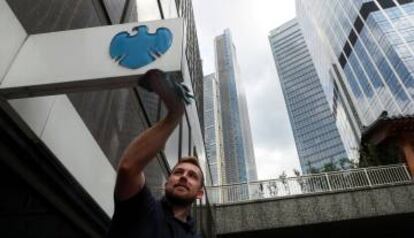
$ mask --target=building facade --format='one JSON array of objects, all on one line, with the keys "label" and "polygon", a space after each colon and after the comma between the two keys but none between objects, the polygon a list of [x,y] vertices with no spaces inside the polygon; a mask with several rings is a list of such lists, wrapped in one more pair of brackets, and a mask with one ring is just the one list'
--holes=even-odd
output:
[{"label": "building facade", "polygon": [[326,165],[333,164],[339,167],[340,160],[348,157],[336,125],[334,115],[330,108],[315,69],[313,61],[310,55],[303,36],[296,18],[270,32],[269,39],[278,73],[281,86],[285,100],[300,162],[303,173],[309,173],[323,170]]},{"label": "building facade", "polygon": [[[165,108],[156,95],[147,92],[138,87],[99,91],[71,93],[64,95],[5,100],[1,97],[0,124],[1,133],[5,139],[0,142],[1,161],[0,159],[1,181],[8,181],[8,185],[3,187],[7,198],[2,204],[2,210],[7,211],[7,224],[2,224],[0,229],[3,237],[59,237],[104,237],[113,211],[113,190],[116,174],[115,169],[123,151],[133,138],[165,115]],[[23,42],[29,35],[133,22],[139,22],[180,17],[184,18],[186,28],[185,53],[182,73],[184,80],[196,97],[196,102],[186,108],[186,115],[167,143],[164,149],[146,169],[147,184],[157,197],[161,196],[161,189],[172,167],[182,155],[196,155],[204,168],[207,185],[211,184],[211,178],[206,159],[202,128],[202,72],[192,7],[190,0],[152,1],[146,0],[130,1],[126,0],[116,1],[54,1],[0,0],[0,25],[6,21],[6,28],[0,27],[3,36],[2,43],[18,44],[17,38]],[[202,208],[195,213],[201,232],[209,238],[212,231],[209,209]],[[9,68],[3,66],[9,64],[7,56],[0,60],[0,83]],[[15,54],[7,49],[1,48],[0,53]],[[2,215],[0,220],[5,221],[6,216]]]},{"label": "building facade", "polygon": [[369,126],[385,111],[390,115],[405,115],[414,113],[414,53],[414,2],[410,0],[377,0],[373,1],[361,0],[344,1],[296,0],[297,15],[312,57],[315,61],[315,66],[329,101],[330,106],[335,110],[339,107],[341,112],[337,114],[337,121],[343,125],[348,124],[341,132],[342,138],[355,138],[358,146],[363,128]]},{"label": "building facade", "polygon": [[223,131],[224,165],[224,183],[240,183],[250,181],[257,180],[257,176],[253,145],[246,99],[245,94],[240,75],[236,52],[230,31],[226,29],[223,34],[216,37],[215,42],[216,77],[219,83],[221,116],[221,120]]}]

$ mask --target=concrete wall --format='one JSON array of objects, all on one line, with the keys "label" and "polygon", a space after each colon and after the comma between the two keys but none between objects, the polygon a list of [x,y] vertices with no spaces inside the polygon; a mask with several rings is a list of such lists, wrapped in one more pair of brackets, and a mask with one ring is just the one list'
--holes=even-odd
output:
[{"label": "concrete wall", "polygon": [[410,184],[390,186],[366,190],[357,190],[349,192],[339,192],[315,195],[307,195],[295,196],[287,198],[267,200],[254,201],[224,205],[215,206],[215,216],[217,228],[217,234],[221,235],[233,233],[249,232],[276,229],[325,223],[332,223],[367,218],[371,218],[395,215],[414,214],[414,184]]}]

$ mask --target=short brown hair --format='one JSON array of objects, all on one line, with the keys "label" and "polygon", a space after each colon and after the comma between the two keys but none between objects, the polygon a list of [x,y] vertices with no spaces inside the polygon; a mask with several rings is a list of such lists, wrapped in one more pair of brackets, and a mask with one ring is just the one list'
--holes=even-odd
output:
[{"label": "short brown hair", "polygon": [[172,172],[179,164],[184,163],[189,163],[194,165],[198,168],[199,168],[201,175],[201,186],[203,189],[204,185],[204,176],[203,171],[200,165],[197,157],[193,156],[185,156],[183,157],[182,157],[172,169]]}]

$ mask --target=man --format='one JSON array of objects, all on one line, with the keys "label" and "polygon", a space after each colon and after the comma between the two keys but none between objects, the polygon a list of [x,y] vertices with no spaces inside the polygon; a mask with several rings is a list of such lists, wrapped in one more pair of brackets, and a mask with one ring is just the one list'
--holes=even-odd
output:
[{"label": "man", "polygon": [[188,91],[180,85],[166,78],[165,74],[158,70],[150,70],[140,81],[140,85],[149,90],[158,94],[168,110],[167,116],[135,138],[128,146],[124,152],[119,164],[114,196],[115,200],[115,213],[107,237],[126,238],[171,238],[186,238],[199,237],[195,232],[193,219],[189,216],[192,202],[203,196],[203,174],[196,157],[184,157],[175,166],[165,185],[165,197],[160,201],[156,201],[145,184],[144,168],[153,160],[158,152],[162,150],[167,140],[181,120],[185,110],[185,101]]}]

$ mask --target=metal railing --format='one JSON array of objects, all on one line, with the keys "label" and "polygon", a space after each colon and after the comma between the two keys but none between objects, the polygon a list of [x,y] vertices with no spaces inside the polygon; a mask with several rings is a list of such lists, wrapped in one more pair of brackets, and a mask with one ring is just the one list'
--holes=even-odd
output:
[{"label": "metal railing", "polygon": [[320,193],[336,191],[342,191],[379,186],[406,183],[413,181],[406,165],[402,164],[390,165],[378,167],[374,167],[355,169],[315,174],[303,176],[275,179],[258,181],[247,183],[233,184],[218,186],[213,186],[207,187],[207,192],[210,202],[217,204],[251,200],[272,198],[295,195],[303,194]]}]

